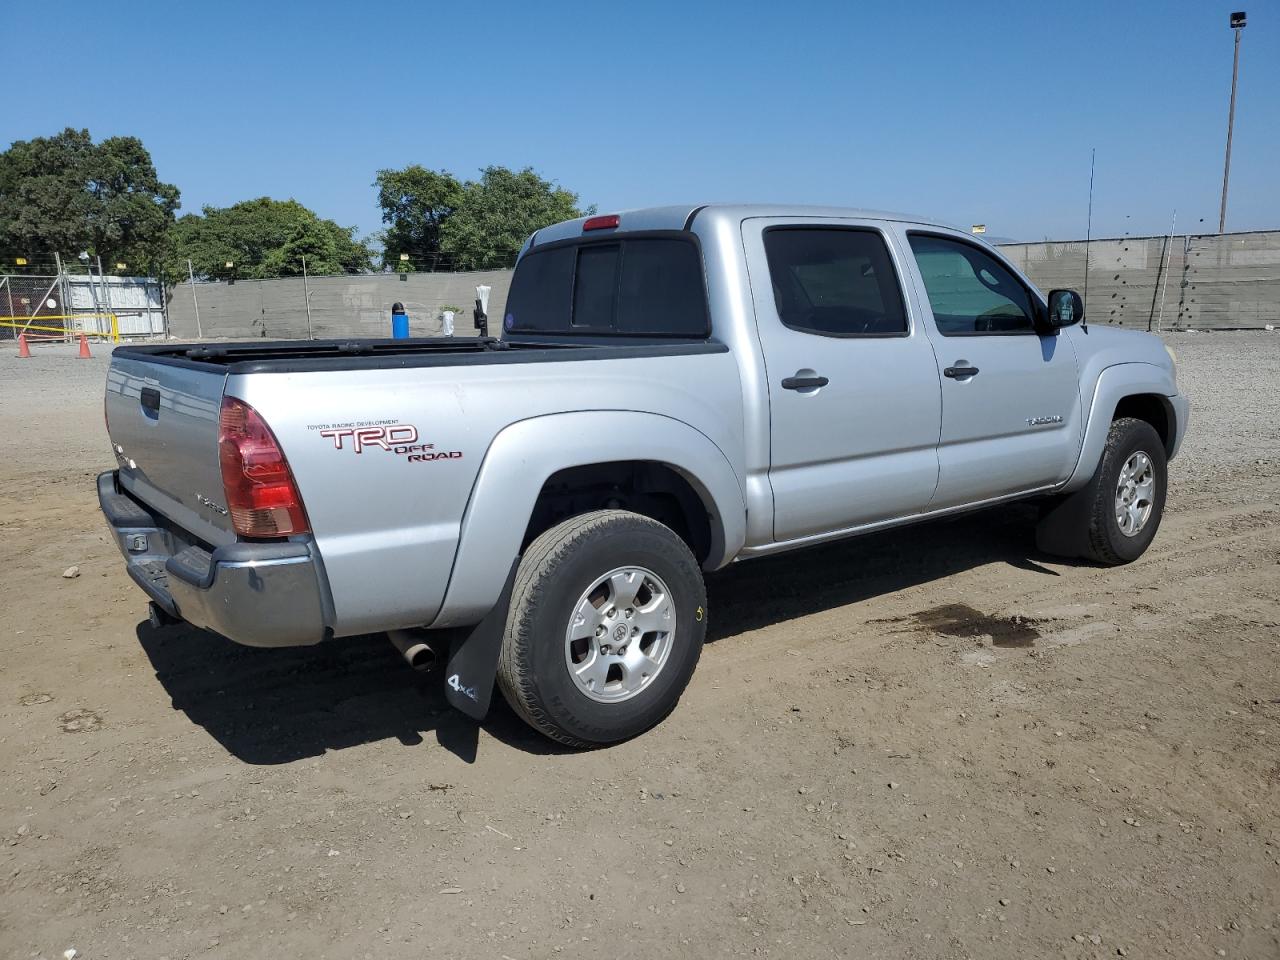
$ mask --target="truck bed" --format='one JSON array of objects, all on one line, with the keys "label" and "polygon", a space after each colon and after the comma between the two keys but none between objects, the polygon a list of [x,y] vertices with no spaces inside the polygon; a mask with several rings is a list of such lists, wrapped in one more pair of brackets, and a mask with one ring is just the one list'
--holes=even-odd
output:
[{"label": "truck bed", "polygon": [[[554,470],[604,456],[627,461],[655,428],[667,426],[683,432],[675,450],[660,445],[654,455],[682,463],[683,450],[702,444],[733,498],[741,499],[733,468],[742,460],[741,382],[728,346],[705,338],[624,338],[607,343],[562,334],[556,341],[443,338],[137,345],[116,348],[107,377],[106,412],[117,468],[109,491],[129,496],[164,528],[170,525],[211,556],[247,541],[234,529],[221,466],[221,410],[229,399],[251,406],[268,426],[287,461],[309,519],[310,534],[289,539],[314,545],[318,581],[327,588],[325,625],[336,636],[432,623],[441,611],[472,497],[484,464],[519,463],[520,488],[502,489],[502,507],[476,507],[485,522],[498,521],[500,536],[521,536],[527,521],[511,525],[506,516],[515,495],[532,501]],[[351,430],[374,430],[382,441],[357,447]],[[474,612],[470,598],[455,603],[455,626]],[[553,455],[563,463],[540,475],[542,459]]]},{"label": "truck bed", "polygon": [[404,368],[652,357],[727,352],[726,345],[703,339],[649,339],[620,343],[617,338],[576,338],[572,341],[529,338],[510,339],[449,337],[394,340],[379,338],[296,341],[261,341],[209,344],[192,343],[127,345],[116,348],[112,356],[147,362],[237,374],[321,372],[331,370]]}]

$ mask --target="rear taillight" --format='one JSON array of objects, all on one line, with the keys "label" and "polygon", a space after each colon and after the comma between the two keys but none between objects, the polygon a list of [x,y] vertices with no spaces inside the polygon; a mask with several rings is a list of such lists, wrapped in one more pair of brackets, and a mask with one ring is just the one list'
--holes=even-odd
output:
[{"label": "rear taillight", "polygon": [[280,537],[309,532],[309,526],[301,498],[287,462],[273,434],[261,417],[250,405],[234,397],[224,397],[219,417],[219,458],[227,505],[236,533],[248,537]]}]

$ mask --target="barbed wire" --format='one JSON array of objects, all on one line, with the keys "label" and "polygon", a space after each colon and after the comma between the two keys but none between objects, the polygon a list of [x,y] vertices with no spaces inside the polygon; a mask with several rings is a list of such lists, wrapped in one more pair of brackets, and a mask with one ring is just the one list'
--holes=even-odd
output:
[{"label": "barbed wire", "polygon": [[[0,248],[0,275],[45,275],[56,276],[60,267],[63,274],[83,276],[92,273],[95,277],[99,274],[96,259],[86,266],[76,257],[62,257],[60,263],[56,256],[44,254],[29,254],[19,250]],[[108,263],[105,259],[102,264],[103,273],[108,276],[152,276],[159,268],[158,264],[126,265],[124,270],[117,269],[115,261]]]},{"label": "barbed wire", "polygon": [[[104,261],[101,275],[95,262],[88,268],[76,260],[62,259],[61,264],[54,257],[30,256],[0,250],[0,276],[58,276],[59,267],[63,275],[80,277],[93,276],[146,278],[164,281],[169,284],[188,282],[189,278],[185,270],[172,277],[158,265],[136,269],[129,267],[122,271]],[[458,257],[447,254],[413,257],[407,264],[408,270],[401,270],[401,261],[389,259],[385,267],[375,265],[373,269],[349,273],[322,273],[309,271],[307,275],[317,278],[325,276],[364,276],[402,273],[478,272],[511,269],[516,259],[514,255],[490,266],[474,267],[461,265]],[[300,267],[296,272],[261,278],[235,277],[240,282],[259,279],[290,279],[303,277]],[[205,279],[197,271],[196,282],[225,282],[225,278]],[[17,262],[19,257],[27,262],[21,264]]]}]

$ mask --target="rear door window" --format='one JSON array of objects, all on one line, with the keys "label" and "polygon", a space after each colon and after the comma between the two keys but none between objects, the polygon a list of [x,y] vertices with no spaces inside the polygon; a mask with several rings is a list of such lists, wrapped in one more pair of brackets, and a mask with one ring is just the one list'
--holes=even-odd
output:
[{"label": "rear door window", "polygon": [[627,237],[624,233],[615,241],[566,244],[526,253],[517,266],[508,297],[503,329],[515,333],[704,337],[710,333],[700,250],[688,235]]},{"label": "rear door window", "polygon": [[883,237],[874,230],[821,227],[776,227],[765,231],[764,242],[778,316],[784,325],[801,332],[838,337],[873,336],[905,336],[909,329],[900,285]]}]

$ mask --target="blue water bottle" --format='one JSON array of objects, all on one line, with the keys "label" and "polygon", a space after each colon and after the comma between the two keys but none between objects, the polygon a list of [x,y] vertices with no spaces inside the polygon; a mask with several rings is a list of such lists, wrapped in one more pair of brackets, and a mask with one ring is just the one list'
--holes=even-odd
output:
[{"label": "blue water bottle", "polygon": [[405,339],[409,338],[409,319],[401,302],[395,302],[392,307],[391,315],[392,327],[392,338],[397,339]]}]

